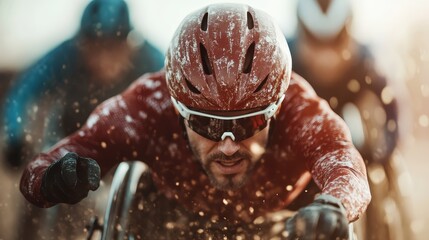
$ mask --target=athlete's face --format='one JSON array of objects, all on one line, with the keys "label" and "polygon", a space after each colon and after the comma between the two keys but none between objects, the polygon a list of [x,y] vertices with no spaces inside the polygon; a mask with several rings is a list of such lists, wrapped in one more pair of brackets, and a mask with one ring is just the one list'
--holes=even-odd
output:
[{"label": "athlete's face", "polygon": [[231,190],[239,188],[243,186],[249,178],[255,165],[260,159],[265,150],[268,139],[269,126],[253,136],[240,142],[235,142],[229,137],[227,137],[223,140],[218,142],[212,141],[198,134],[188,127],[186,120],[185,123],[186,129],[190,143],[191,148],[207,174],[213,186],[221,190]]},{"label": "athlete's face", "polygon": [[129,71],[132,65],[131,61],[134,51],[126,41],[114,40],[105,40],[95,39],[91,40],[85,39],[81,41],[79,46],[83,56],[85,66],[90,73],[99,81],[106,84],[109,83],[115,83],[123,78],[124,74]]}]

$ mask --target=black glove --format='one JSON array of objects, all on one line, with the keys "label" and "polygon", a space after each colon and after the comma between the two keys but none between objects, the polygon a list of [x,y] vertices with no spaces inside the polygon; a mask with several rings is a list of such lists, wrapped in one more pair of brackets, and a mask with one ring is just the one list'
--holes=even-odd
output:
[{"label": "black glove", "polygon": [[63,203],[74,204],[80,201],[88,195],[89,190],[95,190],[99,187],[100,179],[100,168],[97,162],[92,159],[79,157],[76,153],[67,153],[64,157],[50,165],[43,176],[41,191],[46,200],[53,203]]},{"label": "black glove", "polygon": [[302,240],[309,240],[330,239],[347,240],[349,236],[349,228],[345,210],[339,199],[329,195],[321,195],[316,198],[314,202],[309,205],[298,210],[297,214],[293,217],[287,220],[286,225],[286,230],[288,233],[287,239],[293,240],[297,239]]}]

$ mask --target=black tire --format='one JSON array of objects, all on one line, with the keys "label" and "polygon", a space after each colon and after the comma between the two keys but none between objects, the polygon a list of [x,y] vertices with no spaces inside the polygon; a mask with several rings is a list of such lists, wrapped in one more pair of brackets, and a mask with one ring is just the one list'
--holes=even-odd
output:
[{"label": "black tire", "polygon": [[134,239],[134,236],[129,231],[130,214],[135,197],[136,192],[138,188],[139,182],[142,176],[149,173],[149,168],[142,162],[134,161],[132,162],[122,162],[116,169],[112,182],[104,218],[102,240],[112,240]]}]

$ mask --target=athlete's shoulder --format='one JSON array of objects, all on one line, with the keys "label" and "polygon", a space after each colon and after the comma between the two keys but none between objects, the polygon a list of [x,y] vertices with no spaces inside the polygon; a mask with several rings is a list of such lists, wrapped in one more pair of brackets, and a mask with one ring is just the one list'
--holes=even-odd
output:
[{"label": "athlete's shoulder", "polygon": [[166,71],[162,70],[157,72],[146,73],[142,75],[136,80],[131,84],[127,91],[135,91],[139,92],[146,91],[152,91],[167,90],[167,87],[165,77],[165,72]]},{"label": "athlete's shoulder", "polygon": [[129,105],[133,105],[140,110],[147,109],[152,109],[159,113],[160,113],[167,108],[171,107],[171,101],[170,96],[165,78],[165,74],[164,70],[159,72],[149,73],[143,75],[132,83],[130,87],[126,91],[121,94],[121,96]]},{"label": "athlete's shoulder", "polygon": [[289,87],[287,91],[292,92],[292,91],[299,92],[305,92],[312,95],[316,95],[316,94],[313,88],[303,77],[298,74],[294,72],[292,72]]}]

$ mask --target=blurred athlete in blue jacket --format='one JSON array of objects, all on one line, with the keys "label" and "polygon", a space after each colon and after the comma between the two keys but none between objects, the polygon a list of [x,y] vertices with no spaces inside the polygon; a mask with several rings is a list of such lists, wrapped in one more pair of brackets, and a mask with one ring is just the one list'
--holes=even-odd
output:
[{"label": "blurred athlete in blue jacket", "polygon": [[[96,105],[109,97],[122,91],[134,80],[143,73],[156,71],[163,67],[164,55],[147,41],[140,40],[132,37],[128,8],[124,0],[92,0],[86,8],[82,17],[80,29],[76,36],[62,43],[18,76],[6,96],[3,115],[4,119],[5,143],[5,158],[11,166],[19,166],[31,153],[36,144],[46,148],[58,139],[71,133],[81,126]],[[30,125],[28,119],[36,120],[37,124]]]}]

